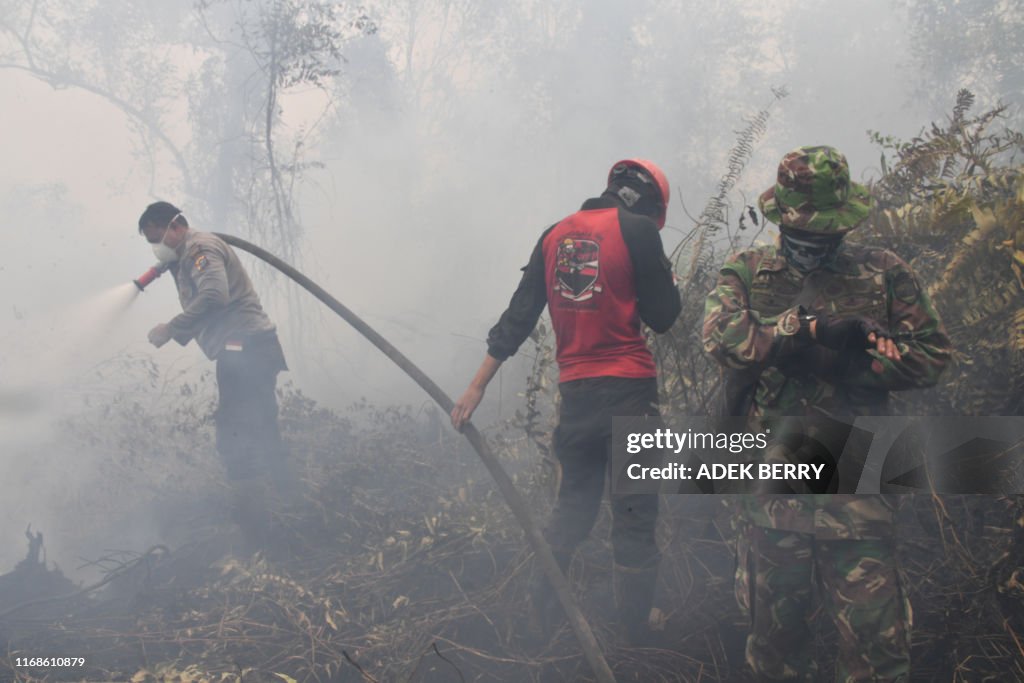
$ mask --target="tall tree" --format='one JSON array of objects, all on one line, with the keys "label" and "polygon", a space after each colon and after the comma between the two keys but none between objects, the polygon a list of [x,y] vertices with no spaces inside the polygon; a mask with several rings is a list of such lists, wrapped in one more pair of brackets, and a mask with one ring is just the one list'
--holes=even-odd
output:
[{"label": "tall tree", "polygon": [[[376,32],[376,25],[363,13],[338,4],[326,5],[308,0],[201,0],[196,6],[186,1],[141,4],[120,0],[74,4],[42,0],[7,1],[0,12],[0,69],[22,71],[58,89],[77,88],[92,93],[124,113],[138,136],[138,151],[149,163],[153,196],[181,196],[208,224],[222,227],[240,222],[252,236],[293,259],[298,256],[299,219],[294,200],[295,188],[308,164],[302,155],[319,119],[291,129],[284,111],[287,96],[312,88],[320,90],[325,110],[331,106],[330,82],[341,74],[345,41]],[[169,178],[159,159],[170,158],[175,174]]]},{"label": "tall tree", "polygon": [[1000,101],[1017,105],[1017,109],[1007,113],[1019,119],[1024,93],[1024,4],[1013,0],[899,0],[898,4],[908,12],[911,29],[911,39],[917,66],[923,75],[918,91],[931,101],[938,113],[960,87],[971,90],[983,106],[994,106]]}]

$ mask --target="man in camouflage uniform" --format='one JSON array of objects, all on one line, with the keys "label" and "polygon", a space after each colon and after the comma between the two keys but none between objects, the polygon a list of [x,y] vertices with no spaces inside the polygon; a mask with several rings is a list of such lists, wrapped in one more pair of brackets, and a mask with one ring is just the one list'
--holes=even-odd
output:
[{"label": "man in camouflage uniform", "polygon": [[[887,250],[844,243],[843,236],[867,217],[871,200],[866,188],[850,181],[847,160],[836,149],[822,146],[800,148],[786,155],[779,166],[777,183],[759,197],[763,216],[780,226],[779,244],[754,248],[734,256],[722,267],[716,288],[707,296],[703,335],[704,349],[726,368],[732,382],[729,413],[765,419],[792,416],[814,428],[821,418],[887,414],[889,391],[934,386],[949,357],[949,343],[940,320],[908,264]],[[909,674],[910,609],[901,586],[894,550],[892,501],[881,495],[820,494],[788,496],[754,494],[741,497],[736,596],[751,620],[746,660],[761,679],[818,681],[810,625],[814,585],[817,581],[825,608],[838,628],[840,645],[836,681],[907,681]]]}]

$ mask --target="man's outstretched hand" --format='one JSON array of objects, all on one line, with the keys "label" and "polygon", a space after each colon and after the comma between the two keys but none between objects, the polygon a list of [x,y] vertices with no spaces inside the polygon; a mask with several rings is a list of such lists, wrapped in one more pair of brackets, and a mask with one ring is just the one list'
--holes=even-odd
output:
[{"label": "man's outstretched hand", "polygon": [[451,413],[451,421],[454,428],[460,432],[482,400],[487,386],[498,370],[503,362],[487,354],[473,379],[463,394],[456,403]]},{"label": "man's outstretched hand", "polygon": [[484,389],[471,384],[457,401],[451,413],[451,421],[453,426],[456,430],[461,431],[466,422],[470,420],[471,416],[482,400],[484,395]]}]

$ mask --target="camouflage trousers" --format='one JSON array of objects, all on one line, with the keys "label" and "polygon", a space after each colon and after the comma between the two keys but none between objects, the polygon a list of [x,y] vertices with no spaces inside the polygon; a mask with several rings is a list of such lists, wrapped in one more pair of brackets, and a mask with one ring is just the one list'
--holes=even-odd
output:
[{"label": "camouflage trousers", "polygon": [[864,682],[908,682],[911,612],[899,575],[892,539],[839,540],[816,540],[812,535],[749,525],[741,530],[737,552],[736,597],[741,608],[750,618],[751,630],[747,640],[746,660],[760,680],[819,681],[818,665],[813,651],[814,635],[811,624],[816,588],[825,609],[839,631],[839,649],[835,681],[842,683]]}]

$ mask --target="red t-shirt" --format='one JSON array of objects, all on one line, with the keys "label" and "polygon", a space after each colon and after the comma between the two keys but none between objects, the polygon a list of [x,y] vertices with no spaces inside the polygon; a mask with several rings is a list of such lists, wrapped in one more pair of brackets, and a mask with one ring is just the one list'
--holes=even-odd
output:
[{"label": "red t-shirt", "polygon": [[647,378],[656,376],[656,366],[640,328],[633,264],[622,235],[618,219],[619,211],[615,207],[580,211],[559,222],[544,238],[542,244],[548,306],[557,343],[557,358],[562,382],[591,377],[605,376]]},{"label": "red t-shirt", "polygon": [[607,195],[587,200],[581,210],[547,229],[538,241],[507,309],[488,335],[488,354],[501,361],[513,355],[534,329],[545,306],[549,308],[556,336],[561,382],[593,377],[655,378],[656,366],[640,330],[641,321],[657,333],[667,332],[681,311],[681,302],[656,224],[649,218],[626,210],[617,198]]}]

